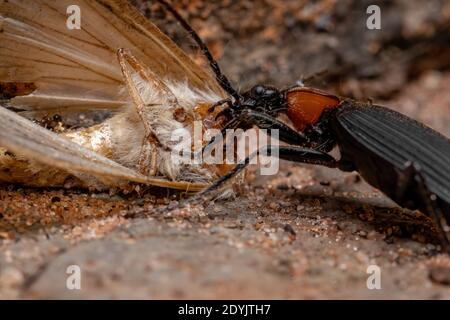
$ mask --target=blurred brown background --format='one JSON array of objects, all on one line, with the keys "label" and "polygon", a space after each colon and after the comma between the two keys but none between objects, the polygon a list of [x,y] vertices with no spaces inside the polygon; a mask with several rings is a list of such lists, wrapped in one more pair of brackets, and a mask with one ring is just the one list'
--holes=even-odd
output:
[{"label": "blurred brown background", "polygon": [[[397,98],[409,83],[425,78],[432,71],[429,82],[449,82],[446,72],[450,67],[450,2],[441,0],[421,1],[402,0],[392,1],[321,0],[317,1],[294,0],[230,1],[196,1],[171,1],[173,5],[191,24],[204,40],[220,63],[224,72],[238,89],[245,90],[257,83],[271,84],[280,87],[290,86],[303,79],[313,77],[306,85],[329,89],[336,93],[360,99],[370,99],[383,102]],[[192,42],[186,39],[186,34],[159,5],[146,1],[135,0],[136,5],[187,51],[194,53]],[[381,8],[381,30],[367,30],[367,6],[376,4]],[[443,121],[438,128],[445,131],[450,122]],[[448,115],[450,110],[444,102],[442,107]],[[403,107],[402,111],[417,111]]]},{"label": "blurred brown background", "polygon": [[[269,82],[284,86],[289,85],[304,76],[327,70],[325,80],[332,84],[352,77],[358,80],[374,80],[394,78],[404,79],[395,81],[381,94],[368,87],[361,94],[389,96],[391,92],[398,91],[402,84],[429,69],[445,69],[450,67],[449,51],[450,35],[448,31],[450,22],[450,4],[445,1],[348,1],[323,0],[314,1],[173,1],[174,5],[192,25],[206,42],[234,82],[244,88],[257,82]],[[186,44],[185,35],[176,24],[170,23],[172,17],[153,4],[154,10],[146,12],[151,17],[180,44]],[[366,25],[366,7],[375,3],[381,8],[381,30],[367,30]],[[343,94],[352,94],[358,97],[358,93],[344,84],[335,84]],[[141,3],[141,8],[149,7]]]}]

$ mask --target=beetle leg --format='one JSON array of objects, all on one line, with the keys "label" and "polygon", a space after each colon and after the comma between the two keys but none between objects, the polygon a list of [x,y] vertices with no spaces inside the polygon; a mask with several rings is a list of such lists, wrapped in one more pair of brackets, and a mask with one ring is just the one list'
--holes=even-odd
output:
[{"label": "beetle leg", "polygon": [[[300,132],[293,129],[281,121],[267,114],[247,109],[243,112],[242,121],[246,121],[252,125],[256,125],[258,128],[263,129],[279,130],[279,140],[292,145],[299,145],[306,146],[309,141],[304,134]],[[270,134],[270,131],[267,133]]]},{"label": "beetle leg", "polygon": [[431,217],[437,227],[440,240],[443,247],[443,250],[450,253],[450,236],[449,227],[445,216],[437,203],[436,195],[431,193],[428,188],[424,177],[418,164],[409,162],[404,170],[400,173],[399,182],[397,188],[397,196],[399,200],[404,197],[408,190],[412,185],[417,187],[422,205],[423,209],[427,215]]},{"label": "beetle leg", "polygon": [[[220,135],[224,137],[227,129],[233,129],[238,128],[241,124],[246,123],[251,126],[256,125],[259,129],[264,129],[279,130],[279,140],[292,145],[300,145],[306,147],[311,147],[309,141],[304,134],[293,129],[281,121],[267,114],[259,112],[253,110],[245,109],[238,116],[227,123],[222,129]],[[202,153],[209,150],[218,141],[214,136],[209,143],[202,149]],[[270,136],[270,130],[267,132]]]},{"label": "beetle leg", "polygon": [[242,161],[226,174],[217,180],[211,185],[194,196],[181,203],[175,208],[171,209],[180,209],[184,207],[197,202],[206,200],[210,194],[224,185],[228,181],[237,175],[249,165],[252,159],[253,159],[260,154],[270,155],[277,151],[279,158],[290,161],[320,165],[332,168],[335,168],[339,166],[339,162],[328,154],[323,152],[298,146],[280,146],[266,145],[253,153],[248,157]]},{"label": "beetle leg", "polygon": [[270,146],[270,145],[261,148],[242,161],[226,174],[217,180],[209,187],[198,194],[195,198],[202,197],[219,188],[247,167],[251,161],[261,153],[270,156],[276,150],[280,159],[296,162],[320,165],[332,168],[338,167],[338,162],[331,156],[329,154],[318,151],[297,146]]}]

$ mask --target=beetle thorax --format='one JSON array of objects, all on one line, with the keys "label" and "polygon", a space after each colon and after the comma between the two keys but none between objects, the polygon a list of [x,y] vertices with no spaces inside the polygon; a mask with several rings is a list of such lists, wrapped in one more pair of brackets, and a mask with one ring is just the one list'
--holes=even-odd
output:
[{"label": "beetle thorax", "polygon": [[341,100],[337,97],[317,90],[301,87],[297,87],[289,90],[286,94],[287,106],[287,114],[290,119],[296,128],[298,130],[303,132],[308,126],[312,126],[316,124],[326,110],[336,108],[339,104]]}]

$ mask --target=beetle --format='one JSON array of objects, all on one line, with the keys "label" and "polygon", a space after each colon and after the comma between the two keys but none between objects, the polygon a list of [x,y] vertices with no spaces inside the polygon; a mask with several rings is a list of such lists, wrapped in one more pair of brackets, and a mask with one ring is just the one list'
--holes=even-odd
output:
[{"label": "beetle", "polygon": [[[187,22],[165,0],[158,0],[179,22],[189,33],[209,61],[219,83],[231,98],[217,102],[212,108],[225,104],[227,105],[218,115],[226,118],[226,123],[222,128],[222,135],[228,129],[247,129],[253,126],[266,129],[278,129],[280,140],[290,145],[286,146],[266,146],[269,155],[276,149],[280,159],[303,163],[314,164],[339,169],[346,172],[357,171],[369,184],[378,189],[402,207],[421,211],[434,219],[443,248],[450,253],[450,172],[449,168],[450,150],[450,140],[432,129],[402,114],[385,107],[357,101],[312,88],[296,86],[281,90],[271,86],[257,85],[243,93],[236,92],[209,51],[206,45]],[[192,199],[197,200],[218,188],[245,168],[261,150],[252,154]],[[293,124],[294,129],[276,118],[282,113],[286,114]],[[328,153],[336,146],[340,149],[341,159],[336,159]],[[214,144],[215,138],[203,148],[203,152]]]}]

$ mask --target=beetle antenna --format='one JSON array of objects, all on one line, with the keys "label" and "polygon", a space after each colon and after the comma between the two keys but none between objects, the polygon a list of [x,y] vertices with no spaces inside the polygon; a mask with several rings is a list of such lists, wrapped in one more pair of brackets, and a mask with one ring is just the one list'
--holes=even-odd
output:
[{"label": "beetle antenna", "polygon": [[212,69],[215,74],[217,80],[221,87],[237,101],[240,100],[240,96],[238,92],[233,88],[230,82],[226,76],[222,72],[217,62],[212,55],[207,46],[197,33],[189,24],[169,3],[164,0],[155,0],[158,2],[167,10],[171,13],[184,29],[188,32],[191,37],[196,43],[199,48],[208,61]]}]

